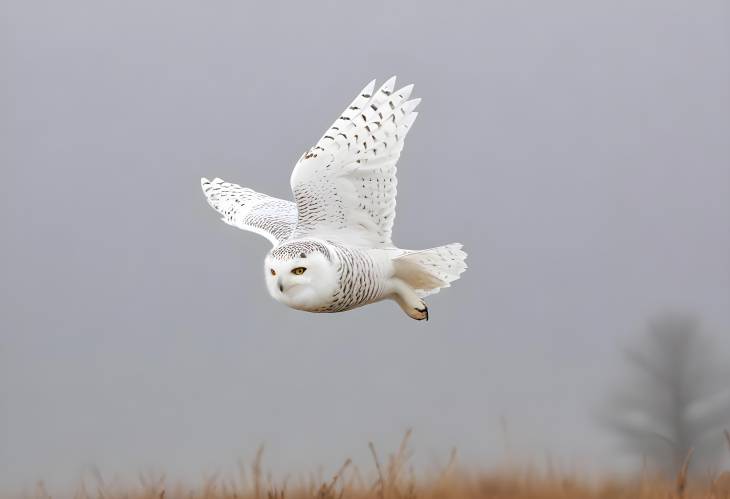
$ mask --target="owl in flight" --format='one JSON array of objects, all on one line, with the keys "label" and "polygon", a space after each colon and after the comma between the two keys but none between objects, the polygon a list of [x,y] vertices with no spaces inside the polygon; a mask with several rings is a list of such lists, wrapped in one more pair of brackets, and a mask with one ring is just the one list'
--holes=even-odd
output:
[{"label": "owl in flight", "polygon": [[448,286],[466,269],[465,254],[458,243],[422,250],[407,250],[396,247],[391,239],[396,203],[396,165],[406,137],[418,114],[414,110],[421,99],[409,99],[413,84],[394,91],[395,76],[374,91],[375,80],[366,86],[313,147],[301,156],[295,166],[290,179],[294,202],[276,198],[218,179],[201,179],[202,189],[210,205],[222,215],[222,220],[228,224],[266,237],[274,246],[265,258],[265,281],[273,299],[295,309],[312,312],[341,312],[386,299],[393,299],[410,318],[428,321],[429,313],[423,298]]}]

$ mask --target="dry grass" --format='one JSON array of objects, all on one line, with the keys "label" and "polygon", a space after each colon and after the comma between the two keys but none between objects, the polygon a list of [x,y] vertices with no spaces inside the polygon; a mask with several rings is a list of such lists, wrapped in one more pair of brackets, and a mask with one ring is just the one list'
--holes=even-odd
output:
[{"label": "dry grass", "polygon": [[[458,469],[455,450],[446,467],[439,472],[420,478],[407,465],[409,458],[408,444],[411,434],[409,430],[405,435],[399,448],[383,465],[373,444],[369,444],[373,459],[372,477],[367,480],[350,459],[346,460],[337,472],[328,480],[312,477],[291,484],[289,479],[279,482],[264,474],[262,462],[264,449],[260,446],[251,465],[241,464],[238,478],[228,478],[213,476],[194,487],[167,483],[164,476],[140,475],[138,484],[127,487],[109,487],[98,473],[94,478],[93,485],[82,483],[76,493],[71,495],[74,499],[359,499],[449,499],[454,498],[477,499],[636,499],[730,499],[730,471],[699,477],[690,477],[687,472],[693,452],[689,453],[675,480],[663,480],[645,475],[636,479],[613,479],[598,481],[551,472],[546,474],[532,471],[511,471],[468,473]],[[53,497],[40,482],[35,491],[20,496],[29,499],[49,499]],[[730,433],[725,433],[730,448]]]}]

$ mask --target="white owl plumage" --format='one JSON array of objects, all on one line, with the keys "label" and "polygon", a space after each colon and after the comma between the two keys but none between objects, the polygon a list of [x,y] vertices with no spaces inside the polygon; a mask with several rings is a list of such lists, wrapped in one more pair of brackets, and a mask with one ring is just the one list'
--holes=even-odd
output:
[{"label": "white owl plumage", "polygon": [[222,220],[228,224],[266,237],[274,246],[266,257],[265,266],[267,287],[272,297],[293,308],[313,312],[340,312],[385,299],[394,299],[408,315],[417,320],[428,319],[428,309],[422,298],[450,285],[466,269],[465,254],[458,243],[419,251],[396,248],[392,242],[392,230],[395,217],[396,195],[396,166],[406,137],[418,114],[415,110],[421,99],[410,99],[413,84],[394,91],[395,77],[391,77],[375,92],[375,79],[365,87],[315,145],[300,157],[293,170],[290,181],[295,202],[282,200],[218,179],[201,179],[201,185],[209,204],[222,215]]}]

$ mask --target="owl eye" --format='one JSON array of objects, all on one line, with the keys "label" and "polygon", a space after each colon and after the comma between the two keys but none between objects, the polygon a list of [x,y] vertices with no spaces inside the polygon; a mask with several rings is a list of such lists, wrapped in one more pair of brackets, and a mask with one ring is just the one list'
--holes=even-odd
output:
[{"label": "owl eye", "polygon": [[304,267],[297,267],[293,269],[292,270],[291,272],[296,275],[302,275],[306,270],[306,268]]},{"label": "owl eye", "polygon": [[276,271],[274,269],[270,269],[270,272],[272,276],[275,276],[276,275]]}]

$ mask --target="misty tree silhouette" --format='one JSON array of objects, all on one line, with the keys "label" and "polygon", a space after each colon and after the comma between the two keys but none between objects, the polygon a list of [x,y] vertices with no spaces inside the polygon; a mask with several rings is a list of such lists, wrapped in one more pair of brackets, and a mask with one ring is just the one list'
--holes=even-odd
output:
[{"label": "misty tree silhouette", "polygon": [[631,369],[627,372],[628,378],[608,399],[608,406],[601,417],[601,421],[620,436],[626,449],[649,462],[659,471],[675,474],[689,453],[693,449],[692,466],[695,470],[719,466],[722,456],[724,441],[722,428],[730,423],[730,361],[721,362],[708,339],[700,334],[697,320],[690,316],[675,314],[664,314],[651,321],[641,344],[623,351]]}]

